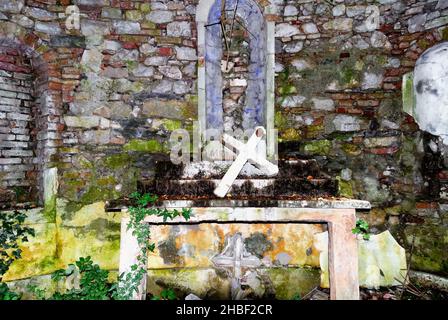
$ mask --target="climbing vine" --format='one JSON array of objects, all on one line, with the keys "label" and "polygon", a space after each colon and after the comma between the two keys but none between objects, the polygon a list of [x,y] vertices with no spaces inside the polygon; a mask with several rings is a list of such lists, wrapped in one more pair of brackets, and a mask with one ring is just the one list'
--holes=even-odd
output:
[{"label": "climbing vine", "polygon": [[191,209],[182,208],[182,211],[175,210],[168,210],[164,208],[153,207],[158,198],[156,195],[148,194],[141,194],[136,192],[129,195],[135,205],[129,206],[128,210],[130,216],[130,220],[127,226],[127,230],[132,230],[132,235],[136,238],[140,248],[140,252],[137,258],[137,264],[132,265],[128,272],[120,274],[118,279],[119,285],[114,298],[118,300],[129,300],[133,298],[134,293],[138,293],[138,287],[146,273],[147,257],[148,251],[153,252],[155,249],[155,243],[150,242],[151,236],[150,229],[148,225],[144,223],[144,219],[149,216],[153,216],[162,217],[164,222],[175,218],[181,216],[188,220],[191,214]]},{"label": "climbing vine", "polygon": [[22,251],[20,248],[19,243],[27,242],[29,236],[34,236],[35,234],[34,229],[31,228],[24,225],[26,214],[18,211],[7,211],[3,212],[0,212],[0,300],[16,300],[20,299],[20,295],[10,291],[6,283],[1,282],[3,276],[8,270],[10,266],[13,262],[21,257]]}]

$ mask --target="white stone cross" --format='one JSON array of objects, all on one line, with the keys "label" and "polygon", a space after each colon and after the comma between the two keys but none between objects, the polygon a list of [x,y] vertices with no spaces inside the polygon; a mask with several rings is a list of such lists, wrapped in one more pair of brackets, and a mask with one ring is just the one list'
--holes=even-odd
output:
[{"label": "white stone cross", "polygon": [[238,150],[238,155],[222,179],[218,186],[214,191],[215,195],[222,198],[227,194],[235,180],[245,164],[248,161],[256,166],[268,176],[272,176],[278,174],[278,167],[267,160],[265,156],[257,152],[257,146],[267,131],[262,127],[256,127],[254,132],[246,144],[245,144],[226,134],[223,134],[222,139],[224,143]]}]

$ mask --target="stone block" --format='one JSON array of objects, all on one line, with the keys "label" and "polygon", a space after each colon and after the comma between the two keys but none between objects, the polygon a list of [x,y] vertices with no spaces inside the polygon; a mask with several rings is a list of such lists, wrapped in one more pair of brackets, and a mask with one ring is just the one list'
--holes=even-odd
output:
[{"label": "stone block", "polygon": [[191,29],[190,22],[184,21],[174,21],[176,22],[172,22],[167,25],[167,36],[176,37],[191,37],[192,33],[191,34]]},{"label": "stone block", "polygon": [[52,22],[44,22],[36,21],[35,25],[35,29],[36,31],[45,33],[51,35],[57,35],[62,33],[62,30],[59,24],[60,23]]},{"label": "stone block", "polygon": [[159,72],[165,76],[172,79],[178,80],[182,79],[182,73],[179,68],[180,67],[174,66],[161,66],[159,67],[158,68]]},{"label": "stone block", "polygon": [[317,110],[332,111],[334,110],[334,102],[332,99],[320,98],[314,98],[312,99],[313,105],[313,109]]},{"label": "stone block", "polygon": [[116,34],[139,34],[141,30],[140,25],[138,22],[126,21],[114,21],[112,24]]},{"label": "stone block", "polygon": [[42,21],[51,21],[57,19],[58,17],[56,13],[43,9],[36,7],[28,7],[27,5],[23,11],[24,14],[29,17]]},{"label": "stone block", "polygon": [[116,8],[104,7],[106,8],[102,8],[101,15],[102,18],[115,19],[121,19],[122,17],[122,11],[120,8]]},{"label": "stone block", "polygon": [[153,11],[152,11],[146,16],[147,20],[157,24],[167,23],[173,21],[174,16],[174,12],[170,11],[162,10],[155,10]]},{"label": "stone block", "polygon": [[176,47],[176,55],[177,59],[182,60],[193,61],[197,60],[197,58],[196,49],[188,47]]},{"label": "stone block", "polygon": [[174,119],[180,119],[180,120],[184,118],[184,109],[188,107],[186,102],[177,100],[160,100],[152,99],[152,100],[144,102],[142,110],[142,114],[149,117],[156,117]]},{"label": "stone block", "polygon": [[352,31],[353,27],[353,19],[349,18],[336,18],[332,20],[331,20],[323,25],[324,30],[331,30],[335,31],[348,32]]},{"label": "stone block", "polygon": [[[406,272],[406,259],[405,250],[398,244],[388,230],[378,235],[371,235],[369,240],[358,239],[358,246],[359,260],[358,262],[360,286],[368,288],[377,288],[387,286],[393,286],[400,285],[400,282],[395,279],[396,278],[402,281]],[[320,260],[321,270],[321,287],[329,288],[329,281],[327,268],[328,246],[328,232],[317,235],[315,239],[316,249],[321,252]]]},{"label": "stone block", "polygon": [[281,24],[277,24],[275,28],[275,36],[281,38],[287,37],[291,37],[296,35],[301,34],[301,33],[300,29],[296,26],[292,25],[288,23],[279,23]]},{"label": "stone block", "polygon": [[25,1],[23,0],[13,0],[15,1],[7,0],[0,0],[0,11],[4,12],[13,13],[20,13],[24,5]]}]

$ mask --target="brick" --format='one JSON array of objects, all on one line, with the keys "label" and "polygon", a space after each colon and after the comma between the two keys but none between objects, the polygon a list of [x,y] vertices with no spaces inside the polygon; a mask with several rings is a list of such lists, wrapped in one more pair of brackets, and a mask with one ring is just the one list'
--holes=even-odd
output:
[{"label": "brick", "polygon": [[2,148],[21,149],[27,149],[29,146],[28,142],[12,141],[1,141],[0,143],[0,147]]},{"label": "brick", "polygon": [[33,155],[33,151],[31,150],[2,150],[2,155],[6,157],[32,157]]},{"label": "brick", "polygon": [[4,141],[8,140],[10,141],[15,140],[15,135],[11,134],[0,134],[0,141]]},{"label": "brick", "polygon": [[18,164],[22,163],[22,159],[18,158],[0,158],[0,165],[17,164]]},{"label": "brick", "polygon": [[31,120],[31,119],[30,115],[26,114],[16,113],[7,113],[7,119],[16,120],[22,120],[27,121]]},{"label": "brick", "polygon": [[378,155],[390,155],[396,153],[399,149],[398,147],[394,146],[395,147],[383,148],[378,148],[368,149],[368,152]]}]

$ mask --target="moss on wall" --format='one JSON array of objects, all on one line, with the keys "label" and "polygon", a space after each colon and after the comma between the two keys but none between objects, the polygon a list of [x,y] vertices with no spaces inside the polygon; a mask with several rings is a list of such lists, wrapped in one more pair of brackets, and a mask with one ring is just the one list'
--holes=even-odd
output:
[{"label": "moss on wall", "polygon": [[124,150],[127,151],[147,152],[150,153],[164,153],[168,151],[167,146],[155,139],[146,140],[138,139],[133,139],[124,145]]}]

